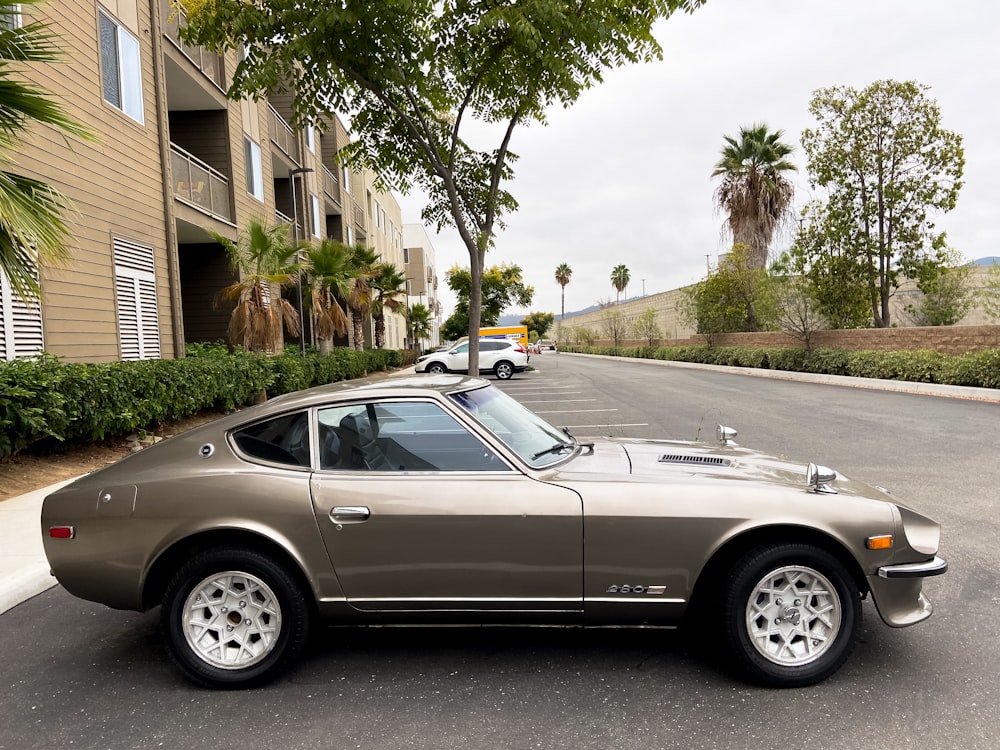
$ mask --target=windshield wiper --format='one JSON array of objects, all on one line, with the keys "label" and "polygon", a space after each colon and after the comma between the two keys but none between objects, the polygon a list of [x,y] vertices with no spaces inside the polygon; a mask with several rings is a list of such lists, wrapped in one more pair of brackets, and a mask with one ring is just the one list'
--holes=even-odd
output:
[{"label": "windshield wiper", "polygon": [[547,454],[554,453],[567,449],[572,449],[576,447],[575,444],[563,442],[558,442],[550,447],[538,452],[532,456],[532,461]]}]

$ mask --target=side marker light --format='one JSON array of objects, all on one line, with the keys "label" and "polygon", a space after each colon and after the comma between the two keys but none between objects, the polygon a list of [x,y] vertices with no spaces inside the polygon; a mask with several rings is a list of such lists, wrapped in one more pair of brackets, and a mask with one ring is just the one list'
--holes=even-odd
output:
[{"label": "side marker light", "polygon": [[893,545],[893,539],[892,535],[883,535],[879,536],[874,536],[866,538],[866,547],[871,550],[880,550],[891,549]]}]

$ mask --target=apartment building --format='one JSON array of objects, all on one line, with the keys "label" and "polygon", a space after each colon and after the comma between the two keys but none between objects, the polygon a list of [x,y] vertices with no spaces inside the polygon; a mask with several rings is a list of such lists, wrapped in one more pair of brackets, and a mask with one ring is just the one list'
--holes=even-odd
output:
[{"label": "apartment building", "polygon": [[[251,219],[290,223],[295,239],[330,237],[349,244],[360,242],[375,247],[384,260],[403,268],[400,208],[393,197],[376,189],[374,175],[353,174],[335,158],[351,137],[339,118],[298,129],[291,127],[291,95],[277,93],[260,101],[229,101],[224,94],[238,61],[236,54],[223,56],[180,42],[177,30],[182,21],[167,0],[61,0],[26,9],[48,23],[65,55],[62,63],[35,66],[24,76],[45,89],[77,120],[98,136],[94,143],[37,126],[18,152],[17,171],[47,182],[72,200],[76,211],[65,218],[71,229],[70,263],[40,269],[43,296],[40,304],[25,304],[0,282],[0,360],[32,355],[43,349],[68,361],[107,361],[179,356],[185,342],[225,340],[231,308],[218,305],[217,292],[236,280],[225,253],[212,233],[234,240]],[[403,314],[387,313],[387,347],[401,347],[406,339]]]},{"label": "apartment building", "polygon": [[439,280],[434,247],[423,225],[419,224],[405,224],[403,228],[402,236],[403,244],[403,262],[407,279],[408,304],[421,303],[429,308],[431,315],[431,330],[429,339],[418,342],[425,347],[435,347],[440,345],[440,332],[443,310],[438,294]]}]

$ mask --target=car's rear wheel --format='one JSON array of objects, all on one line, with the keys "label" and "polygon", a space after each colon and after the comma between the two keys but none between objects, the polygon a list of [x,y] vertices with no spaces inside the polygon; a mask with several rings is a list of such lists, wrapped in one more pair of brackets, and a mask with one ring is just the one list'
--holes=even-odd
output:
[{"label": "car's rear wheel", "polygon": [[826,551],[809,545],[776,543],[754,550],[739,560],[728,579],[723,608],[724,637],[738,667],[752,681],[773,687],[799,687],[819,682],[836,672],[853,651],[861,623],[861,600],[857,585],[842,563]]},{"label": "car's rear wheel", "polygon": [[447,372],[447,368],[441,363],[435,362],[429,365],[426,369],[427,372],[435,374],[442,374]]},{"label": "car's rear wheel", "polygon": [[161,613],[161,621],[170,655],[187,677],[201,685],[220,688],[242,688],[261,684],[274,678],[291,663],[301,650],[308,636],[311,608],[301,586],[294,575],[282,565],[257,552],[237,547],[220,547],[196,555],[179,569],[167,587]]},{"label": "car's rear wheel", "polygon": [[514,371],[514,366],[509,361],[499,361],[494,368],[494,372],[497,378],[501,380],[506,380],[512,378]]}]

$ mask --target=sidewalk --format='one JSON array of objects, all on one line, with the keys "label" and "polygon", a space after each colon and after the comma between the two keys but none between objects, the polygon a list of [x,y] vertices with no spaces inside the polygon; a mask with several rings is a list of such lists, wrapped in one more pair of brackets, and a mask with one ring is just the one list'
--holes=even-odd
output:
[{"label": "sidewalk", "polygon": [[[7,500],[0,502],[0,614],[55,585],[56,581],[49,573],[49,567],[43,551],[40,523],[40,509],[45,496],[73,480],[68,480]],[[689,369],[710,369],[751,376],[900,392],[1000,403],[1000,389],[973,388],[898,381],[873,380],[853,377],[821,375],[650,360],[635,360],[641,362]]]},{"label": "sidewalk", "polygon": [[43,549],[40,524],[40,509],[45,496],[72,480],[68,480],[23,495],[0,502],[0,614],[55,585],[56,581],[49,573],[49,568]]}]

